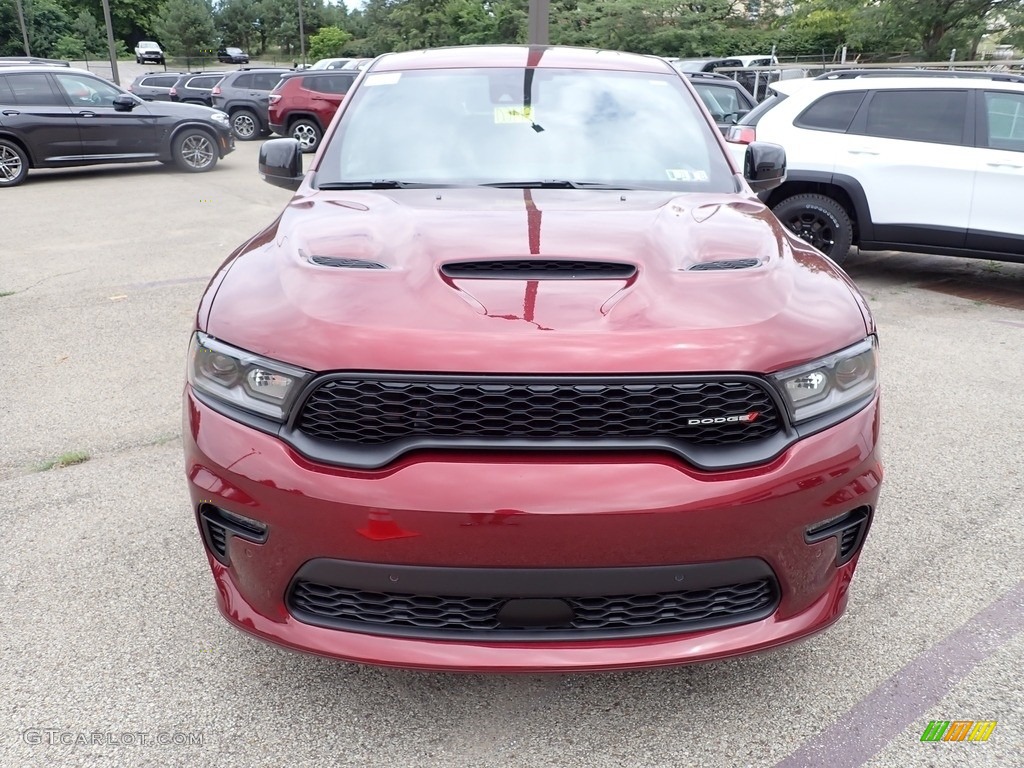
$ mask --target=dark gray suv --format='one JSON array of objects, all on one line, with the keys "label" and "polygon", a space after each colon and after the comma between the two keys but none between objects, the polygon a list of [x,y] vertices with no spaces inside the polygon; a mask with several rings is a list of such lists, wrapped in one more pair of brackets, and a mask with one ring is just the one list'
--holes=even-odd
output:
[{"label": "dark gray suv", "polygon": [[203,106],[146,101],[87,71],[38,65],[0,68],[0,188],[22,184],[31,168],[52,168],[111,163],[159,162],[176,165],[187,173],[209,171],[234,148],[226,114]]},{"label": "dark gray suv", "polygon": [[269,95],[284,73],[292,70],[282,68],[243,69],[228,73],[212,90],[213,107],[227,113],[230,118],[231,129],[237,140],[248,141],[271,132],[268,111]]}]

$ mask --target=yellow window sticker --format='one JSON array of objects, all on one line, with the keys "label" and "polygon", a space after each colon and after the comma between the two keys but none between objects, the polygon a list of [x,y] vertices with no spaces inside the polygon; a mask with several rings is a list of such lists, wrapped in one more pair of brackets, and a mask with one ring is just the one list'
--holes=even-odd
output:
[{"label": "yellow window sticker", "polygon": [[529,106],[498,106],[494,108],[494,120],[495,124],[511,123],[524,123],[531,124],[533,121],[533,109]]}]

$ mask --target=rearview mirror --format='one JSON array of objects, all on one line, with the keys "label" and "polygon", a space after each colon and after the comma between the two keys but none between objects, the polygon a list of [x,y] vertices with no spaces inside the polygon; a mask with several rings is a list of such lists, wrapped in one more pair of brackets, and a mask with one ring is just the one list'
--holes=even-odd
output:
[{"label": "rearview mirror", "polygon": [[786,157],[784,148],[777,144],[754,141],[747,146],[744,163],[744,177],[753,191],[760,192],[772,189],[782,184],[786,177]]},{"label": "rearview mirror", "polygon": [[115,111],[127,112],[132,111],[138,102],[136,100],[133,96],[126,94],[119,94],[113,98],[112,105]]},{"label": "rearview mirror", "polygon": [[260,148],[258,165],[260,174],[264,181],[273,185],[294,191],[298,189],[303,179],[302,160],[301,148],[297,140],[289,138],[281,138],[265,141]]}]

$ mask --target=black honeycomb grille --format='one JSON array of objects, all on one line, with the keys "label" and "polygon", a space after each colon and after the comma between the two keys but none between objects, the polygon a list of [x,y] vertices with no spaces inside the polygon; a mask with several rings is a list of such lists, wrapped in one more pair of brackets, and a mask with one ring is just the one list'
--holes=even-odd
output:
[{"label": "black honeycomb grille", "polygon": [[637,272],[634,264],[598,261],[543,259],[504,259],[467,262],[458,262],[446,264],[441,267],[442,274],[452,278],[548,279],[622,279],[631,277]]},{"label": "black honeycomb grille", "polygon": [[657,633],[675,630],[684,631],[695,626],[734,624],[760,617],[777,602],[777,589],[773,579],[764,579],[704,589],[653,594],[561,598],[572,610],[572,618],[565,623],[549,627],[517,627],[504,624],[499,614],[509,597],[440,596],[402,593],[385,593],[351,589],[300,579],[295,582],[289,596],[289,608],[301,618],[335,626],[385,634],[391,631],[458,634],[481,633],[508,635],[537,633],[544,630],[585,634],[593,632]]},{"label": "black honeycomb grille", "polygon": [[526,378],[485,380],[447,377],[337,378],[325,381],[307,397],[296,423],[298,431],[316,440],[360,445],[373,445],[408,439],[429,440],[443,445],[445,440],[468,438],[480,440],[520,439],[524,440],[621,439],[680,441],[702,446],[722,446],[754,442],[776,434],[781,428],[779,412],[765,387],[754,380],[660,380],[598,381]]}]

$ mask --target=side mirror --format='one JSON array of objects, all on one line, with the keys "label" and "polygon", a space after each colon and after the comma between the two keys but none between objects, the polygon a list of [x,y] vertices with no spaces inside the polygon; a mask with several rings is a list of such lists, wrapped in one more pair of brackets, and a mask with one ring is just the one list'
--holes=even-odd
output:
[{"label": "side mirror", "polygon": [[131,112],[138,103],[133,96],[126,94],[119,94],[113,98],[112,105],[115,111],[124,112]]},{"label": "side mirror", "polygon": [[281,138],[265,141],[260,148],[258,165],[260,174],[264,181],[273,185],[294,191],[298,189],[303,179],[302,158],[301,148],[297,140],[289,138]]},{"label": "side mirror", "polygon": [[782,184],[786,177],[786,157],[784,148],[777,144],[755,141],[748,145],[745,153],[744,166],[744,177],[753,191],[760,192],[772,189]]}]

